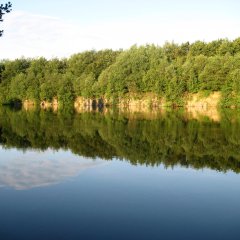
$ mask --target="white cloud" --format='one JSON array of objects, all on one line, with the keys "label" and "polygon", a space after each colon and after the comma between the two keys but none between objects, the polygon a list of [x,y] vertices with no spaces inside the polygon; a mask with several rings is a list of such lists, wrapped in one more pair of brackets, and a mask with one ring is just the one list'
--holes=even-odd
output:
[{"label": "white cloud", "polygon": [[179,42],[201,40],[209,41],[215,39],[227,37],[231,39],[239,37],[238,32],[240,25],[240,21],[228,20],[217,21],[210,19],[198,19],[190,21],[175,19],[170,20],[165,17],[161,19],[150,19],[115,22],[100,22],[90,25],[67,22],[60,19],[47,16],[35,15],[25,12],[16,11],[6,16],[5,20],[1,27],[6,31],[4,35],[0,40],[0,58],[14,58],[23,56],[30,57],[43,56],[48,58],[55,57],[64,57],[80,51],[94,49],[112,48],[116,49],[121,48],[127,48],[134,44],[144,44],[149,43],[162,44],[166,41],[172,41]]},{"label": "white cloud", "polygon": [[24,56],[30,57],[43,56],[50,58],[57,56],[64,57],[62,56],[67,56],[78,51],[81,51],[89,47],[93,47],[96,41],[100,37],[89,35],[87,31],[80,26],[76,26],[72,24],[63,22],[59,19],[46,16],[34,15],[23,12],[15,12],[5,19],[3,26],[5,32],[4,36],[0,40],[0,58],[14,58]]},{"label": "white cloud", "polygon": [[[60,151],[56,152],[49,150],[45,152],[26,151],[28,152],[23,153],[19,151],[11,154],[7,157],[0,159],[0,187],[10,187],[19,190],[24,190],[39,187],[47,186],[60,183],[69,179],[71,179],[77,176],[84,170],[105,165],[106,163],[100,160],[95,160],[89,159],[74,155],[69,152]],[[0,149],[0,153],[4,156],[4,150]]]}]

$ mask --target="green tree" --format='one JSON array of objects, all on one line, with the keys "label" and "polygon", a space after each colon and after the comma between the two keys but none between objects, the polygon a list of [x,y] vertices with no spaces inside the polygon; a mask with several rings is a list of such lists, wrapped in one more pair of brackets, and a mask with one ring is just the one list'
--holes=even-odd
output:
[{"label": "green tree", "polygon": [[[3,15],[7,13],[10,13],[12,9],[12,5],[11,2],[7,2],[9,3],[4,4],[6,5],[2,4],[0,6],[0,22],[4,21],[3,20]],[[2,36],[3,32],[3,30],[0,30],[0,37]]]}]

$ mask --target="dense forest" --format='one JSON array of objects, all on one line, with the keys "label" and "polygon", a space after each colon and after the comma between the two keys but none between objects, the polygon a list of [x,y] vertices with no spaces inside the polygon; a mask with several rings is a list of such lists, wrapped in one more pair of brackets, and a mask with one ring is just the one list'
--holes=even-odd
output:
[{"label": "dense forest", "polygon": [[229,113],[222,112],[221,117],[221,122],[214,122],[204,118],[200,121],[192,119],[187,119],[181,111],[166,112],[151,120],[140,118],[129,117],[116,111],[115,113],[104,113],[96,112],[77,114],[67,114],[63,112],[54,113],[50,111],[13,111],[7,108],[0,108],[0,145],[5,148],[14,147],[24,150],[29,149],[47,150],[48,148],[57,149],[69,149],[74,153],[82,156],[94,158],[99,157],[108,160],[115,158],[127,161],[134,165],[141,164],[155,166],[162,164],[167,167],[173,167],[177,165],[199,169],[205,168],[209,168],[224,172],[230,170],[240,173],[240,155],[239,151],[240,143],[239,135],[240,127],[240,114],[229,110]]},{"label": "dense forest", "polygon": [[55,98],[63,105],[71,105],[77,96],[82,96],[86,98],[94,98],[101,97],[115,99],[123,98],[126,94],[149,93],[153,93],[161,98],[165,98],[168,102],[181,104],[182,97],[189,93],[221,91],[222,95],[222,106],[240,105],[240,37],[232,41],[225,39],[218,40],[207,43],[200,41],[192,43],[187,42],[182,44],[166,43],[162,47],[153,45],[139,46],[133,46],[127,50],[120,50],[116,51],[110,50],[93,51],[88,51],[76,54],[67,59],[54,59],[48,60],[44,58],[31,59],[1,60],[0,65],[0,103],[7,103],[18,100],[22,101],[27,99],[36,102],[44,100],[51,101]]}]

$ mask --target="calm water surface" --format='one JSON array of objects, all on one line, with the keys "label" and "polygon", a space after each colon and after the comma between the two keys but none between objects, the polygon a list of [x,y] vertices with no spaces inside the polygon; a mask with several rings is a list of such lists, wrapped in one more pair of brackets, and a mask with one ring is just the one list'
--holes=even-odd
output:
[{"label": "calm water surface", "polygon": [[205,117],[188,116],[180,112],[171,112],[148,114],[90,113],[68,114],[37,111],[12,111],[8,109],[0,109],[0,239],[35,239],[48,240],[100,239],[239,239],[240,199],[240,114],[233,112],[221,113],[221,117],[218,121]]}]

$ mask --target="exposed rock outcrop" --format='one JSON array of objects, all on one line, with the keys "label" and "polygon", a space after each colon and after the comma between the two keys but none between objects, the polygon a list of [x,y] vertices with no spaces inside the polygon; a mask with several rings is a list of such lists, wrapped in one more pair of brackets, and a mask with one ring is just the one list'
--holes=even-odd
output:
[{"label": "exposed rock outcrop", "polygon": [[59,103],[57,98],[55,98],[51,101],[53,102],[47,101],[43,101],[40,103],[40,107],[43,109],[47,109],[51,108],[54,110],[52,111],[57,111],[58,109],[58,107]]},{"label": "exposed rock outcrop", "polygon": [[31,110],[35,108],[36,106],[35,102],[31,100],[24,100],[22,104],[23,108],[28,111],[29,110]]},{"label": "exposed rock outcrop", "polygon": [[201,109],[213,108],[217,108],[219,105],[221,98],[221,93],[219,92],[214,92],[212,93],[211,93],[207,96],[203,96],[203,94],[202,93],[190,94],[188,95],[186,103],[186,107],[189,108],[193,107]]}]

